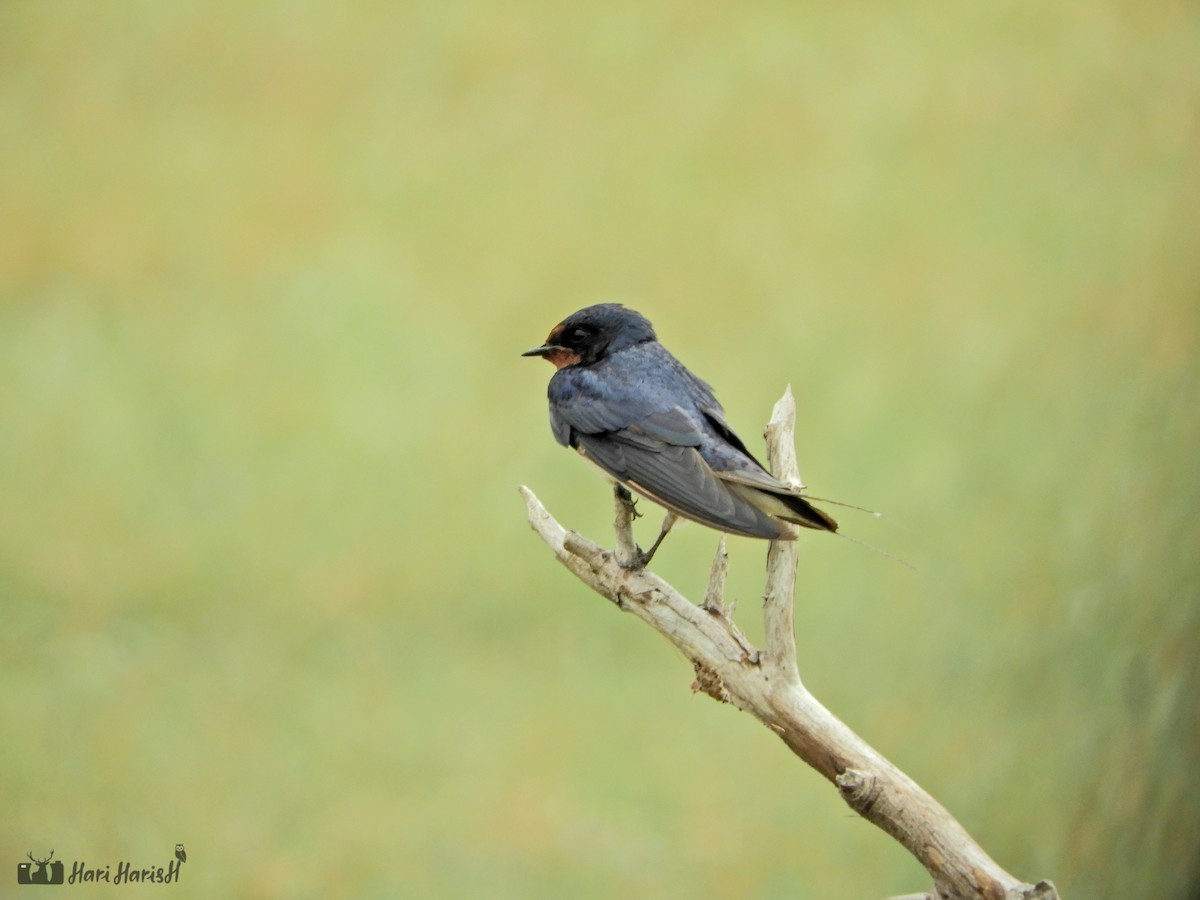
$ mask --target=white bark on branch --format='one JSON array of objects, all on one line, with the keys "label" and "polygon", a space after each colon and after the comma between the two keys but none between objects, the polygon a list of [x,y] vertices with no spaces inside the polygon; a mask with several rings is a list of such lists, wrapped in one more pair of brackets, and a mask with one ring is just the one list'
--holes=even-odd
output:
[{"label": "white bark on branch", "polygon": [[[722,599],[727,561],[722,537],[703,604],[697,606],[655,574],[643,568],[628,568],[638,555],[628,505],[616,499],[617,551],[610,551],[559,524],[527,487],[520,487],[531,526],[567,568],[593,590],[659,631],[692,662],[695,672],[694,688],[751,714],[779,736],[794,753],[834,784],[850,807],[904,845],[930,873],[934,887],[929,900],[1059,900],[1051,882],[1025,883],[1001,869],[937,801],[852,731],[804,688],[797,668],[793,615],[799,541],[773,540],[769,546],[764,606],[765,648],[761,653],[750,644],[734,622]],[[770,467],[778,479],[800,486],[793,441],[795,407],[790,387],[776,405],[766,432]]]}]

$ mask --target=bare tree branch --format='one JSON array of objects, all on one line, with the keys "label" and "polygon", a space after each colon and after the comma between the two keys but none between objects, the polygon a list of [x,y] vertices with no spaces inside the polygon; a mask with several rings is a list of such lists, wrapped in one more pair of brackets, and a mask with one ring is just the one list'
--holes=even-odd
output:
[{"label": "bare tree branch", "polygon": [[[656,629],[691,660],[696,674],[693,688],[750,713],[781,738],[794,753],[834,784],[850,807],[896,839],[919,860],[933,878],[933,893],[910,895],[938,900],[1059,900],[1051,882],[1025,883],[1001,869],[937,801],[834,716],[803,687],[797,667],[793,615],[798,543],[791,534],[770,543],[764,603],[765,651],[754,649],[734,623],[722,597],[727,563],[723,537],[712,567],[704,603],[698,607],[653,572],[633,567],[640,555],[632,535],[632,507],[618,495],[616,502],[617,551],[610,551],[560,525],[527,487],[520,487],[531,526],[567,568],[594,591]],[[790,387],[776,406],[766,433],[771,469],[780,480],[800,486],[793,441],[795,409]]]},{"label": "bare tree branch", "polygon": [[[799,543],[793,534],[787,534],[792,539],[771,541],[768,546],[766,583],[763,602],[766,652],[763,664],[764,675],[776,683],[793,688],[802,688],[797,668],[793,602],[799,553]],[[764,432],[767,441],[768,463],[772,472],[779,480],[798,488],[802,486],[794,446],[795,406],[790,384],[773,409],[772,417]]]},{"label": "bare tree branch", "polygon": [[724,593],[728,571],[728,556],[725,535],[721,534],[717,551],[710,570],[709,580],[703,604],[704,610],[717,615],[725,614]]}]

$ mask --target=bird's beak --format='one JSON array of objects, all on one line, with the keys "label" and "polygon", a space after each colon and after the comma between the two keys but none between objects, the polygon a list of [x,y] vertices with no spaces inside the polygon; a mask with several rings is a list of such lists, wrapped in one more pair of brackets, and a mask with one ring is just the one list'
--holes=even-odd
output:
[{"label": "bird's beak", "polygon": [[566,351],[567,348],[551,343],[546,344],[530,349],[522,353],[521,356],[526,357],[545,357],[557,351]]}]

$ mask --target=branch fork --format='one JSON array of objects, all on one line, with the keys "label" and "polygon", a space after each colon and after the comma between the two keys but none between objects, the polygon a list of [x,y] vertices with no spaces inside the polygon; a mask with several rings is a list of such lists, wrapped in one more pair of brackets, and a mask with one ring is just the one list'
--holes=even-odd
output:
[{"label": "branch fork", "polygon": [[[797,668],[794,629],[794,595],[799,549],[797,540],[770,541],[763,604],[765,633],[763,650],[755,648],[736,625],[723,597],[728,561],[723,535],[712,565],[704,600],[698,606],[638,562],[643,556],[632,535],[633,505],[618,493],[615,504],[616,551],[608,550],[559,524],[527,486],[520,487],[530,524],[563,565],[594,591],[656,629],[691,661],[696,676],[691,688],[752,714],[782,739],[793,752],[833,784],[850,807],[898,841],[925,867],[933,882],[933,891],[909,896],[931,900],[1058,900],[1058,892],[1048,880],[1032,884],[1020,881],[994,862],[944,807],[825,708],[803,685]],[[790,386],[776,405],[765,432],[772,474],[786,483],[800,485],[793,440],[795,405]]]}]

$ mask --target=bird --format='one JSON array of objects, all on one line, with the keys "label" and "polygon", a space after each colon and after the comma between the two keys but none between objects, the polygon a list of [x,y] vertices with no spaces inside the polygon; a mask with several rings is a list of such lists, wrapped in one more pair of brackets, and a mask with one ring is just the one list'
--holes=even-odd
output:
[{"label": "bird", "polygon": [[175,846],[175,856],[181,863],[185,863],[187,860],[186,852],[182,843],[177,843]]},{"label": "bird", "polygon": [[575,450],[621,486],[665,507],[670,514],[657,541],[638,562],[645,566],[674,522],[672,516],[681,516],[726,533],[764,539],[793,539],[796,533],[785,522],[820,531],[837,532],[838,522],[804,498],[800,489],[783,483],[770,474],[733,430],[710,385],[695,375],[659,342],[651,322],[637,311],[615,303],[602,303],[577,310],[552,328],[544,342],[520,355],[545,359],[556,367],[547,389],[551,430],[558,443]]}]

